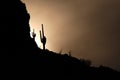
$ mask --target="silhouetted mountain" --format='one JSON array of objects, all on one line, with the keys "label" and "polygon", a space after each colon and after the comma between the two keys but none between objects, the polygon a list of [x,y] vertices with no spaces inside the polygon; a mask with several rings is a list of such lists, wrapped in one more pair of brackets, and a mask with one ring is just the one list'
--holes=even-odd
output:
[{"label": "silhouetted mountain", "polygon": [[34,79],[38,77],[39,79],[44,78],[55,78],[56,76],[59,77],[55,79],[63,78],[62,79],[68,78],[66,79],[80,79],[84,80],[89,79],[96,79],[94,80],[101,79],[112,79],[119,80],[120,76],[120,72],[119,72],[108,67],[101,66],[99,67],[94,67],[90,66],[91,62],[83,59],[78,59],[74,57],[64,54],[64,55],[47,50],[44,51],[37,47],[36,43],[33,38],[30,37],[30,29],[29,22],[30,16],[26,9],[25,4],[23,3],[19,0],[10,0],[6,1],[6,0],[0,3],[2,4],[0,7],[2,8],[1,11],[0,20],[1,18],[0,25],[1,29],[0,34],[1,35],[0,42],[0,53],[2,57],[0,61],[1,63],[1,72],[3,76],[6,76],[4,78],[8,77],[9,78],[13,78],[17,77],[18,79],[22,78],[23,79],[33,78]]},{"label": "silhouetted mountain", "polygon": [[1,41],[1,50],[5,51],[6,52],[10,52],[7,54],[1,54],[4,55],[19,55],[23,56],[28,55],[26,56],[31,55],[38,55],[32,52],[35,52],[38,48],[35,42],[30,36],[30,31],[29,22],[30,16],[26,9],[25,4],[21,3],[21,1],[19,0],[11,0],[13,1],[9,0],[8,1],[4,0],[6,1],[2,1],[4,5],[5,6],[1,6],[2,8],[2,14],[0,15],[1,17],[1,22],[2,20],[0,27],[1,25],[1,32],[2,36]]}]

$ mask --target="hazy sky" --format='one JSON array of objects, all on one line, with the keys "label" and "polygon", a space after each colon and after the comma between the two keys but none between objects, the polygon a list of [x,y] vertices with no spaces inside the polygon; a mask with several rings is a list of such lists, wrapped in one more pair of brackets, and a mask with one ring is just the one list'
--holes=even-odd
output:
[{"label": "hazy sky", "polygon": [[47,42],[46,47],[50,50],[57,52],[61,50],[64,52],[72,51],[72,56],[74,56],[78,58],[90,59],[94,65],[103,65],[112,67],[112,68],[120,70],[120,0],[21,0],[24,1],[31,16],[30,21],[31,30],[34,28],[37,35],[36,40],[38,44],[42,48],[39,38],[39,31],[41,28],[41,24],[44,24],[45,32],[45,34],[47,38]]}]

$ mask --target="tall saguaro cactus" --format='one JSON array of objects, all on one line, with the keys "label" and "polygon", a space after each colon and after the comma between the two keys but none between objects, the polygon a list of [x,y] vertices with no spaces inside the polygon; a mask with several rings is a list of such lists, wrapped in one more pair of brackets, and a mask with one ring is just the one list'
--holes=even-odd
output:
[{"label": "tall saguaro cactus", "polygon": [[42,33],[40,29],[40,39],[43,45],[43,50],[45,50],[46,38],[44,35],[44,28],[42,23]]}]

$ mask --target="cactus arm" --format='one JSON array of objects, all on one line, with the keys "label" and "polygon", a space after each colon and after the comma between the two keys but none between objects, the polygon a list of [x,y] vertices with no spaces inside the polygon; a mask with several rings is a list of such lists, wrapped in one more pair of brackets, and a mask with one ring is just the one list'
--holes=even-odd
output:
[{"label": "cactus arm", "polygon": [[42,23],[42,34],[44,38],[44,28]]}]

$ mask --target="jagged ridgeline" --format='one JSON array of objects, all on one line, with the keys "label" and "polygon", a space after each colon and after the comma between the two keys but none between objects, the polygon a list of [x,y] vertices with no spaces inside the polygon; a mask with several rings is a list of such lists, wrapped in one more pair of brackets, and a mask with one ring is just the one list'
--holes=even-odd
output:
[{"label": "jagged ridgeline", "polygon": [[[47,76],[51,75],[51,73],[53,78],[55,74],[56,75],[63,79],[65,78],[63,77],[67,77],[67,79],[77,78],[83,80],[90,79],[94,80],[93,79],[97,80],[98,78],[102,80],[106,77],[108,79],[110,79],[117,80],[119,76],[120,78],[120,73],[108,67],[101,66],[99,67],[91,67],[89,61],[78,59],[74,57],[70,56],[66,54],[64,55],[55,53],[51,51],[47,50],[44,51],[38,48],[34,39],[34,36],[32,39],[30,36],[30,28],[29,24],[30,16],[26,9],[26,7],[24,3],[23,3],[19,0],[5,0],[0,3],[1,12],[0,13],[0,37],[0,55],[11,56],[0,60],[1,62],[1,69],[5,71],[2,72],[5,72],[5,76],[7,77],[12,75],[13,77],[18,76],[20,76],[17,78],[24,77],[20,75],[19,74],[19,73],[24,74],[26,78],[27,77],[31,77],[31,75],[33,76],[34,74],[40,78],[43,76],[41,75]],[[46,40],[43,40],[42,42],[44,46],[46,42]],[[21,56],[19,57],[10,57],[12,56]],[[40,38],[42,39],[45,37],[43,36]],[[22,57],[24,56],[28,56],[26,57]],[[32,57],[28,57],[29,56],[33,56]],[[32,35],[35,36],[35,35],[36,34]],[[8,74],[8,75],[6,74],[7,72]],[[29,75],[29,76],[26,75],[30,74]]]}]

